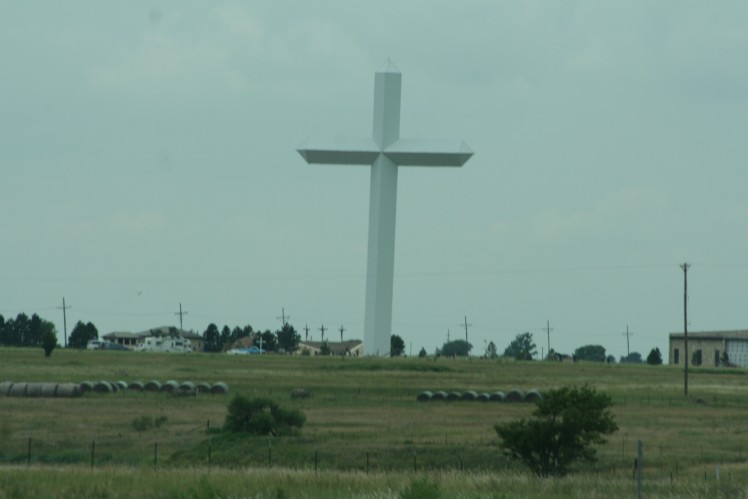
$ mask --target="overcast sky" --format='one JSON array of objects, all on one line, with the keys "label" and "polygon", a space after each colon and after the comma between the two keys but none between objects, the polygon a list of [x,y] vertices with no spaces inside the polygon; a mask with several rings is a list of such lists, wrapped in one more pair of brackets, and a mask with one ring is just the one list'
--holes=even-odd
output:
[{"label": "overcast sky", "polygon": [[68,334],[76,321],[93,322],[101,334],[179,324],[179,303],[187,312],[183,327],[201,332],[211,323],[278,329],[282,308],[297,329],[319,339],[318,328],[345,329],[345,338],[362,338],[369,195],[369,167],[307,165],[294,149],[309,137],[371,135],[374,72],[390,57],[403,73],[401,137],[464,139],[476,154],[463,168],[402,168],[399,174],[393,328],[415,355],[422,346],[431,352],[448,338],[464,338],[464,317],[476,355],[492,340],[502,351],[517,334],[528,330],[547,353],[546,321],[550,321],[552,348],[567,353],[584,344],[600,344],[617,357],[626,353],[626,327],[631,331],[631,351],[667,350],[667,333],[683,330],[683,261],[689,261],[689,331],[747,328],[748,182],[748,2],[434,1],[73,2],[0,0],[0,314],[36,313],[56,324],[62,343],[62,297],[66,298]]}]

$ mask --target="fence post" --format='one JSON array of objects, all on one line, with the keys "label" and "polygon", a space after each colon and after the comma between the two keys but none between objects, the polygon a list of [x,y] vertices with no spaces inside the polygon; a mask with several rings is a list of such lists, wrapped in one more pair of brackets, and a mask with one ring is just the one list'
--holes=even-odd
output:
[{"label": "fence post", "polygon": [[92,440],[91,445],[91,466],[92,470],[94,468],[95,456],[95,440]]},{"label": "fence post", "polygon": [[370,465],[369,455],[369,451],[367,451],[366,454],[366,469],[367,475],[369,472],[369,468],[370,470],[369,463]]},{"label": "fence post", "polygon": [[412,451],[413,457],[413,471],[416,472],[417,470],[417,456],[416,449],[414,446]]},{"label": "fence post", "polygon": [[314,463],[315,474],[318,470],[318,450],[315,450]]},{"label": "fence post", "polygon": [[637,447],[637,495],[638,499],[642,499],[642,479],[643,457],[643,444],[641,440],[638,440]]},{"label": "fence post", "polygon": [[31,466],[30,465],[31,455],[32,442],[32,438],[33,437],[29,436],[28,441],[27,460],[27,467]]},{"label": "fence post", "polygon": [[271,440],[268,440],[268,467],[271,467],[272,465],[272,445]]},{"label": "fence post", "polygon": [[208,465],[209,473],[211,469],[212,447],[212,438],[209,438],[208,453]]},{"label": "fence post", "polygon": [[154,442],[154,467],[158,466],[157,465],[158,455],[158,441]]}]

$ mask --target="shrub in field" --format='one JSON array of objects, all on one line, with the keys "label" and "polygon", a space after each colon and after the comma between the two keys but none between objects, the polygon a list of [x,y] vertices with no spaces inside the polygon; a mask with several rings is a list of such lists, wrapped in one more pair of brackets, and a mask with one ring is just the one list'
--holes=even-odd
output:
[{"label": "shrub in field", "polygon": [[408,487],[403,490],[400,495],[401,499],[438,499],[440,496],[438,485],[425,479],[418,479],[410,483]]},{"label": "shrub in field", "polygon": [[162,415],[156,418],[155,419],[149,416],[143,416],[136,418],[132,421],[132,425],[135,430],[141,433],[155,427],[158,428],[166,422],[168,418]]},{"label": "shrub in field", "polygon": [[519,459],[539,476],[562,475],[567,473],[571,464],[579,460],[595,461],[596,451],[593,446],[605,443],[603,436],[612,433],[618,429],[610,409],[612,402],[609,396],[598,393],[586,384],[581,387],[565,387],[547,392],[542,399],[536,401],[536,408],[531,419],[523,419],[493,426],[501,440],[501,447],[514,457]]},{"label": "shrub in field", "polygon": [[301,429],[305,422],[305,414],[299,410],[282,408],[270,399],[262,398],[248,398],[237,394],[228,405],[228,412],[223,429],[234,432],[244,432],[261,435],[274,435],[289,434]]}]

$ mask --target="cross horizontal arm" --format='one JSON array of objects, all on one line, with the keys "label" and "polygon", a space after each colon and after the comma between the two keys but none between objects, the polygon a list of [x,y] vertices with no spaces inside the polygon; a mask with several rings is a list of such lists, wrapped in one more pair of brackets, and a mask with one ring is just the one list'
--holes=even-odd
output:
[{"label": "cross horizontal arm", "polygon": [[332,140],[324,140],[310,139],[303,143],[297,150],[307,163],[312,164],[337,164],[360,165],[371,165],[381,152],[379,148],[373,139],[345,139],[340,138]]},{"label": "cross horizontal arm", "polygon": [[399,166],[447,166],[458,167],[463,165],[474,154],[464,141],[457,140],[401,139],[383,150],[383,153]]}]

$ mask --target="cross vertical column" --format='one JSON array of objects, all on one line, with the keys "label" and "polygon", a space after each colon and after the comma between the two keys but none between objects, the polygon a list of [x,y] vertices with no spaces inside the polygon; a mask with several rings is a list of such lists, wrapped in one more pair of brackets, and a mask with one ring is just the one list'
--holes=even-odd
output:
[{"label": "cross vertical column", "polygon": [[[393,295],[397,178],[398,166],[384,154],[380,153],[371,168],[367,277],[364,330],[365,355],[389,356]],[[388,61],[387,65],[375,74],[373,138],[382,150],[399,139],[401,83],[401,73]]]}]

